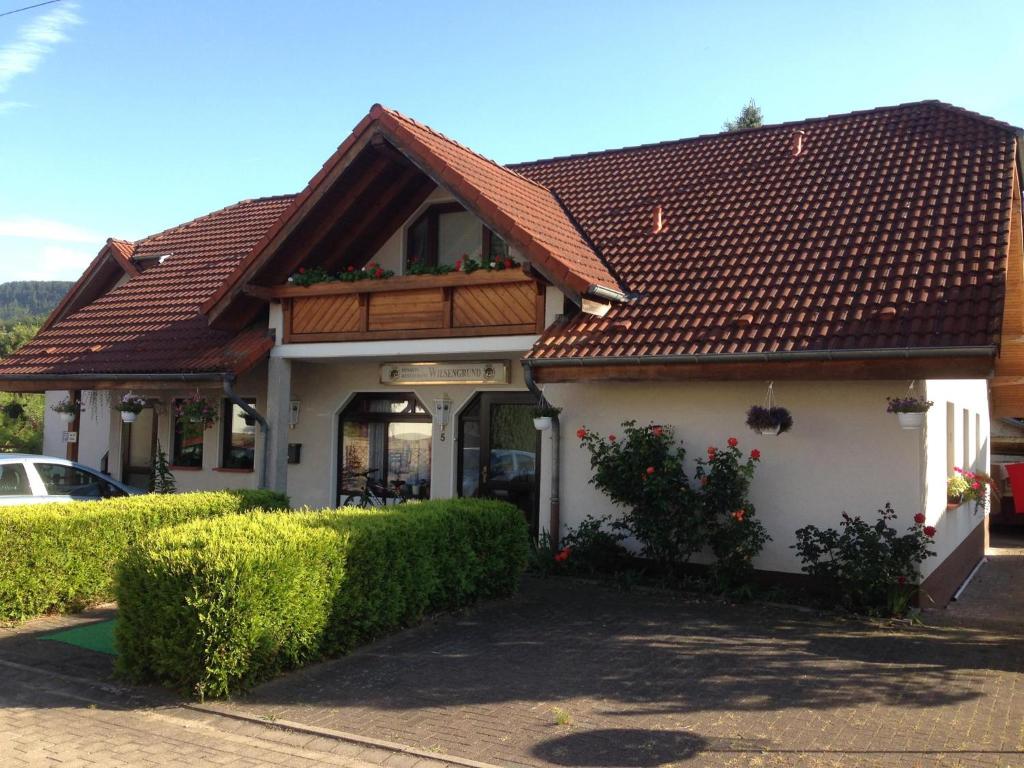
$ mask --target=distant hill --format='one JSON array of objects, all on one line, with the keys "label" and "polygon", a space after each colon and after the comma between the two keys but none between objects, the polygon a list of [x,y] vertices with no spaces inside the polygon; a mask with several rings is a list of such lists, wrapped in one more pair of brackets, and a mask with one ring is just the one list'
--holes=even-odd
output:
[{"label": "distant hill", "polygon": [[44,317],[50,313],[73,284],[69,281],[13,281],[0,284],[0,322],[30,318]]}]

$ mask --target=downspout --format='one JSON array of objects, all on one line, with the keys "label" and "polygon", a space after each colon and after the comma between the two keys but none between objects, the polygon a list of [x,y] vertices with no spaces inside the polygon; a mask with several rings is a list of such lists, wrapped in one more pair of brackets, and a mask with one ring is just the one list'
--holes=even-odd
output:
[{"label": "downspout", "polygon": [[[552,416],[551,437],[552,449],[549,524],[549,535],[552,547],[558,548],[560,536],[560,422],[558,414]],[[523,360],[524,380],[528,389],[541,400],[545,400],[543,394],[535,382],[531,366],[531,361]]]},{"label": "downspout", "polygon": [[261,461],[258,476],[258,489],[267,489],[267,481],[269,453],[269,437],[270,427],[266,419],[254,408],[239,397],[234,390],[234,376],[228,375],[223,378],[223,390],[228,400],[239,407],[249,416],[259,423],[263,441],[263,445],[261,453]]}]

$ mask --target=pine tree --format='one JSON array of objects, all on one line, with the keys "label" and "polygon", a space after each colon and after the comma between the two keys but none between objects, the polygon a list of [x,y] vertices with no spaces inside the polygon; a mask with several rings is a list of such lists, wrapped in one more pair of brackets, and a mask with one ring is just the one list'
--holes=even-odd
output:
[{"label": "pine tree", "polygon": [[154,460],[151,478],[151,485],[154,492],[161,494],[172,494],[176,492],[176,482],[174,476],[169,467],[167,456],[159,442],[158,441],[156,456]]},{"label": "pine tree", "polygon": [[751,99],[743,108],[735,120],[724,122],[723,127],[724,131],[732,132],[750,128],[762,127],[763,123],[763,116],[762,112],[753,99]]}]

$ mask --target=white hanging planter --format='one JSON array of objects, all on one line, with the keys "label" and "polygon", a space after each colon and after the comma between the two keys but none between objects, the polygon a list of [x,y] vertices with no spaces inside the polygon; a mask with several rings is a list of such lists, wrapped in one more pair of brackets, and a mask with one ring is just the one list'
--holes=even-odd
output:
[{"label": "white hanging planter", "polygon": [[132,423],[136,421],[138,414],[130,411],[121,411],[121,418],[123,423]]},{"label": "white hanging planter", "polygon": [[552,425],[552,418],[549,416],[537,416],[539,417],[534,417],[533,422],[536,430],[541,431],[546,431],[551,429]]},{"label": "white hanging planter", "polygon": [[781,431],[781,425],[771,428],[759,429],[755,430],[756,433],[763,436],[778,436]]},{"label": "white hanging planter", "polygon": [[898,412],[897,416],[900,427],[905,430],[921,430],[924,424],[926,413],[922,412]]},{"label": "white hanging planter", "polygon": [[68,412],[60,411],[59,416],[61,420],[64,425],[71,425],[75,420],[77,414]]}]

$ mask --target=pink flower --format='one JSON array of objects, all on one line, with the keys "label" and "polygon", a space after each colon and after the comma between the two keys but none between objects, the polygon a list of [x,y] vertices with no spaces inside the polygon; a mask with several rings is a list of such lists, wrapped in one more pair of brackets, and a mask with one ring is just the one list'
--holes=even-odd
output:
[{"label": "pink flower", "polygon": [[971,484],[972,489],[978,490],[981,486],[979,482],[976,481]]},{"label": "pink flower", "polygon": [[652,427],[652,432],[654,436],[658,437],[662,436],[663,432],[663,427],[656,425]]},{"label": "pink flower", "polygon": [[617,439],[615,435],[611,433],[608,437],[609,442],[615,443],[616,439]]},{"label": "pink flower", "polygon": [[656,469],[652,466],[648,466],[646,470],[646,474],[649,476],[654,474]]}]

